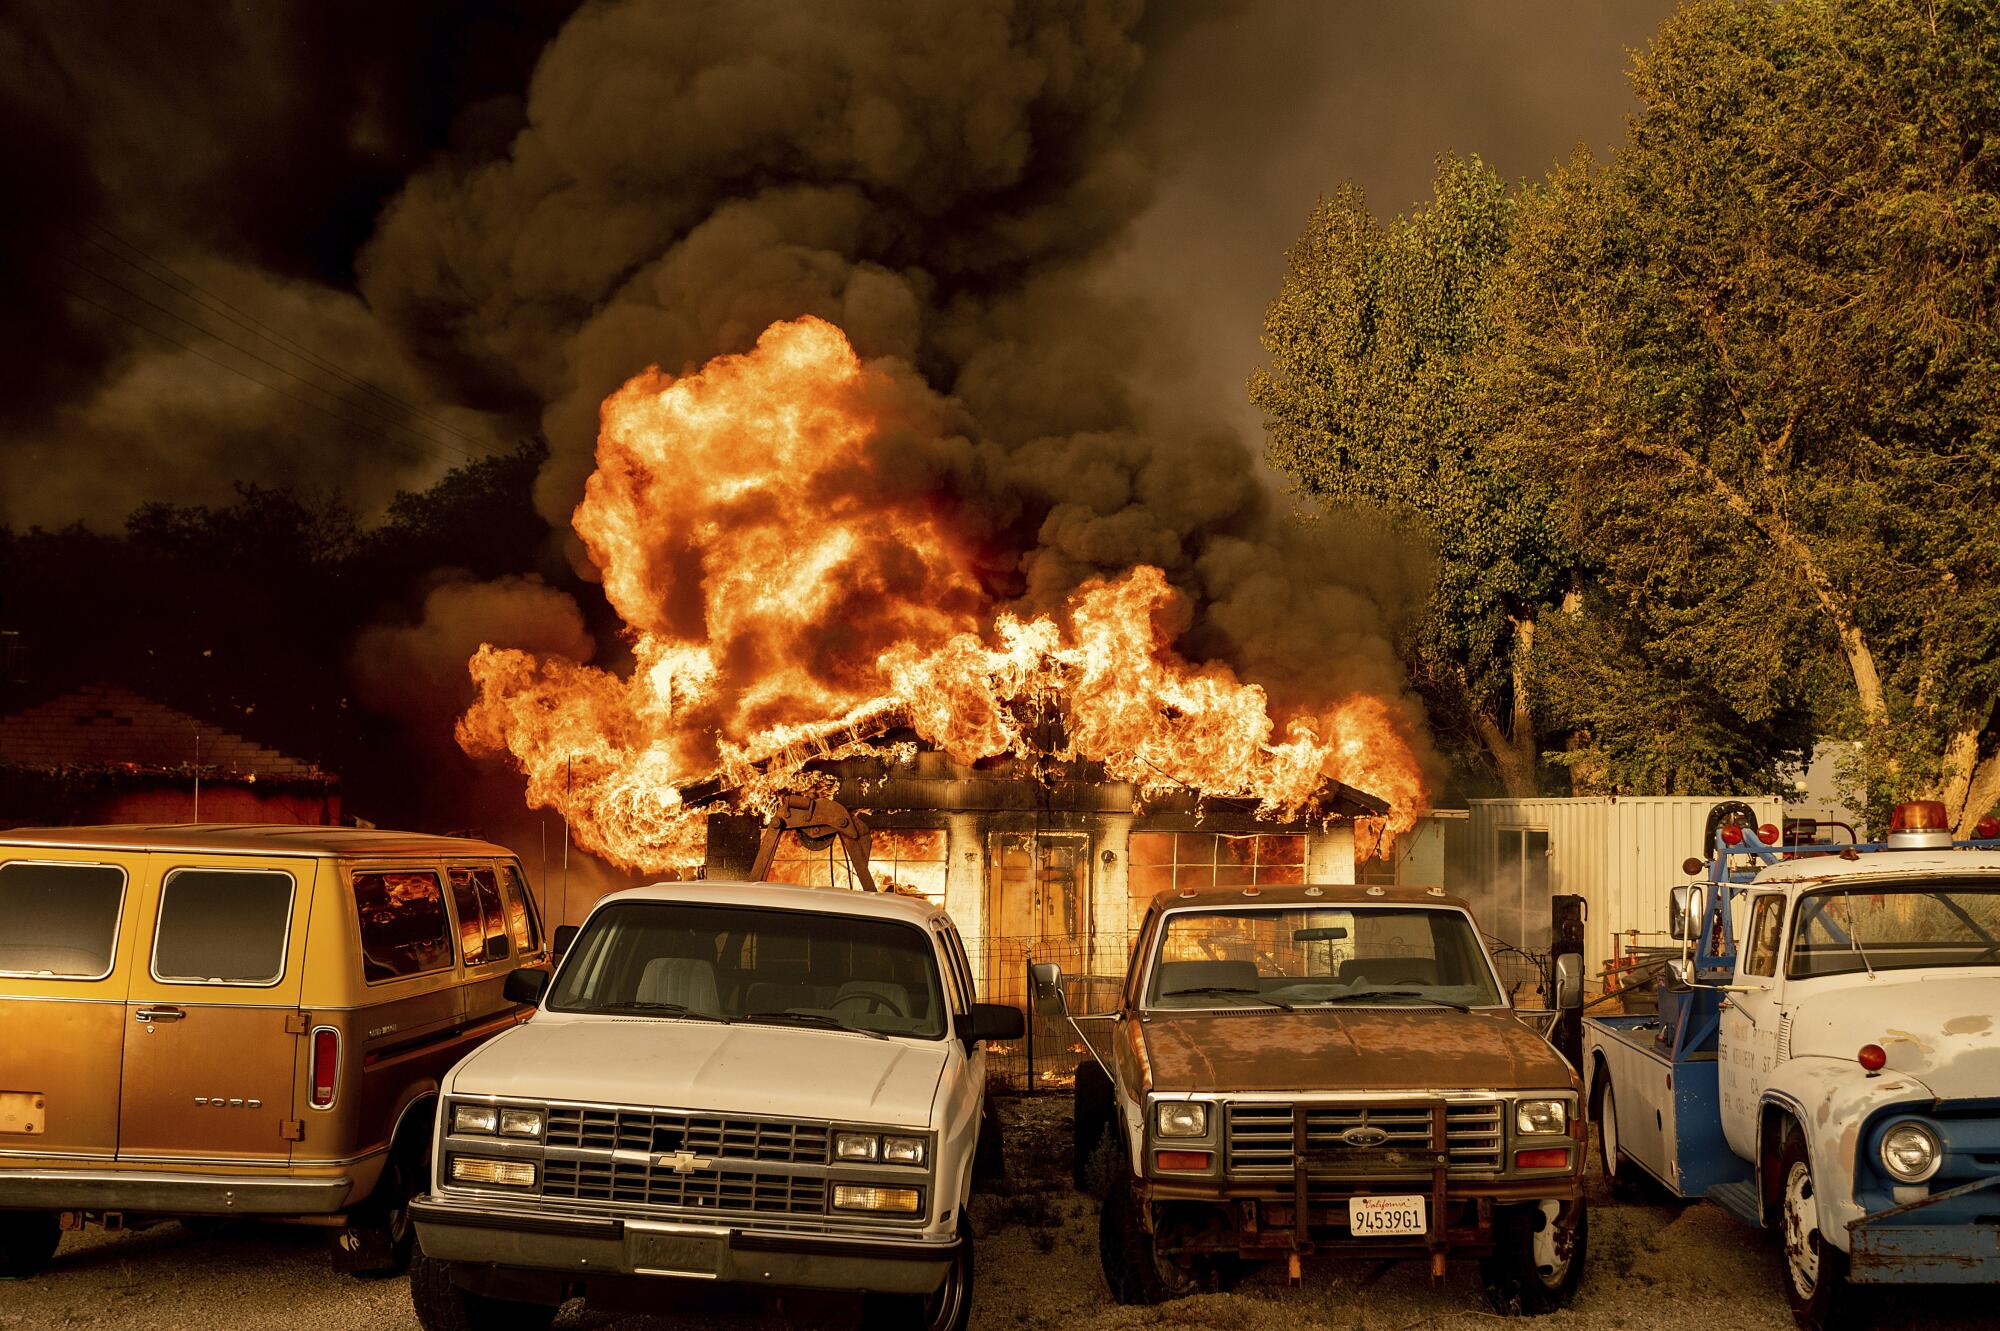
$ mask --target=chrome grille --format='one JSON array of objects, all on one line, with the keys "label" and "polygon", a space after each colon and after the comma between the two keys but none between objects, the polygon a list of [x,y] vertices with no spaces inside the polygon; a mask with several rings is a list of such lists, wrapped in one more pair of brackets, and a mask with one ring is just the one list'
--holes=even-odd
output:
[{"label": "chrome grille", "polygon": [[543,1168],[543,1197],[724,1212],[728,1211],[793,1216],[824,1215],[827,1182],[821,1177],[716,1168],[681,1173],[654,1164],[617,1160],[550,1158]]},{"label": "chrome grille", "polygon": [[[1407,1102],[1372,1106],[1364,1102],[1312,1103],[1306,1106],[1306,1142],[1315,1166],[1356,1174],[1428,1174],[1431,1168],[1422,1161],[1391,1162],[1382,1154],[1399,1150],[1428,1153],[1431,1139],[1431,1108]],[[1275,1177],[1291,1176],[1295,1157],[1293,1103],[1230,1103],[1226,1118],[1226,1164],[1230,1174]],[[1503,1158],[1502,1101],[1450,1101],[1445,1108],[1449,1171],[1454,1176],[1499,1173]],[[1342,1140],[1342,1133],[1366,1125],[1388,1134],[1379,1145],[1359,1149]]]},{"label": "chrome grille", "polygon": [[550,1108],[544,1143],[551,1148],[645,1151],[654,1155],[684,1150],[712,1159],[812,1165],[828,1164],[830,1128],[825,1124],[633,1109],[555,1106]]}]

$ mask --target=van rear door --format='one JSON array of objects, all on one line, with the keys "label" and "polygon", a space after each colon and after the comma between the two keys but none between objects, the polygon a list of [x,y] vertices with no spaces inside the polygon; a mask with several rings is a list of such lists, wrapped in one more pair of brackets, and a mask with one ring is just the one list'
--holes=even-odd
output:
[{"label": "van rear door", "polygon": [[298,1063],[309,1056],[311,1020],[299,1009],[316,860],[155,853],[143,919],[149,927],[136,952],[130,996],[125,1006],[124,1083],[118,1150],[119,1160],[163,1163],[285,1164],[304,1128],[293,1097]]},{"label": "van rear door", "polygon": [[117,1149],[124,1015],[133,925],[140,893],[129,866],[145,859],[102,850],[0,846],[0,1154],[109,1160]]}]

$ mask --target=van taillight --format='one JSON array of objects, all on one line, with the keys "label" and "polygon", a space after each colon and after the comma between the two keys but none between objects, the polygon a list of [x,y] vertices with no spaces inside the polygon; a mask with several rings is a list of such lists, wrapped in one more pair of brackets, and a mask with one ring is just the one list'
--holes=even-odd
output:
[{"label": "van taillight", "polygon": [[337,1091],[340,1049],[338,1031],[331,1027],[320,1027],[313,1030],[309,1104],[316,1109],[326,1109],[333,1105]]}]

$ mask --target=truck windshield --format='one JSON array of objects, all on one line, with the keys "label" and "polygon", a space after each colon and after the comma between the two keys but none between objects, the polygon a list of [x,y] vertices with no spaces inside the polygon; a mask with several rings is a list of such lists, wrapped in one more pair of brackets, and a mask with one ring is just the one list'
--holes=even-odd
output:
[{"label": "truck windshield", "polygon": [[606,906],[592,916],[561,965],[547,1006],[553,1011],[846,1029],[872,1034],[934,1039],[943,1037],[948,1023],[931,939],[912,924],[840,914],[689,903],[623,902]]},{"label": "truck windshield", "polygon": [[1162,929],[1147,990],[1146,1006],[1155,1009],[1396,1005],[1498,1006],[1502,1001],[1497,983],[1468,917],[1462,911],[1392,907],[1187,910],[1168,913]]},{"label": "truck windshield", "polygon": [[1959,882],[1904,884],[1870,882],[1849,888],[1816,891],[1801,898],[1792,932],[1788,977],[1806,978],[1866,971],[2000,965],[2000,883]]}]

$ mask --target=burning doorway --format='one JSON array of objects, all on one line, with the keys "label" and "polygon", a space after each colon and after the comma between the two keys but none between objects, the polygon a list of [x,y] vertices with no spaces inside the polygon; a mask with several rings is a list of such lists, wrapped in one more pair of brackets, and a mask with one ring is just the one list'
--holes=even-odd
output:
[{"label": "burning doorway", "polygon": [[984,970],[992,1001],[1028,1007],[1026,969],[1030,961],[1058,961],[1073,973],[1093,955],[1095,929],[1092,906],[1092,836],[1086,832],[1035,831],[992,831],[987,836]]}]

